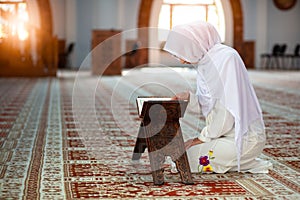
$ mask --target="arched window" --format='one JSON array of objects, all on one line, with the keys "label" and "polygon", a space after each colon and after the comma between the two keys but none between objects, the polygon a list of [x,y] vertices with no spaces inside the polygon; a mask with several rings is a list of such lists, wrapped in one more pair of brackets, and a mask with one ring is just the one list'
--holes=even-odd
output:
[{"label": "arched window", "polygon": [[28,37],[28,29],[26,26],[29,20],[27,9],[27,5],[25,1],[19,0],[9,0],[5,1],[1,1],[0,4],[0,41],[7,38],[17,36],[21,40],[26,40]]},{"label": "arched window", "polygon": [[[223,43],[225,39],[225,22],[223,9],[222,5],[221,0],[164,0],[160,11],[159,18],[158,27],[164,29],[171,29],[172,27],[177,25],[195,21],[200,20],[206,21],[214,25],[218,31],[220,35]],[[163,40],[161,37],[158,39]]]}]

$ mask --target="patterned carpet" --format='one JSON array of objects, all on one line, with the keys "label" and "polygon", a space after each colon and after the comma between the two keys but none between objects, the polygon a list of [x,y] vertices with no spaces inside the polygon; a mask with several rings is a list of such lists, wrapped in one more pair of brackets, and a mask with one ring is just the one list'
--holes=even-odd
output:
[{"label": "patterned carpet", "polygon": [[[9,78],[0,78],[0,199],[116,199],[203,199],[300,199],[300,147],[300,71],[249,71],[250,77],[253,83],[263,109],[267,135],[267,144],[261,157],[273,163],[273,169],[267,174],[234,173],[218,174],[192,174],[195,185],[182,185],[179,174],[171,173],[170,166],[167,162],[164,170],[165,184],[159,187],[153,184],[148,153],[144,153],[139,162],[132,162],[131,157],[140,122],[135,103],[136,96],[160,95],[167,96],[185,90],[195,91],[195,73],[192,69],[182,68],[140,68],[142,69],[124,71],[122,76],[101,77],[90,76],[90,72],[60,72],[59,78]],[[193,94],[181,124],[185,140],[194,135],[205,125]]]}]

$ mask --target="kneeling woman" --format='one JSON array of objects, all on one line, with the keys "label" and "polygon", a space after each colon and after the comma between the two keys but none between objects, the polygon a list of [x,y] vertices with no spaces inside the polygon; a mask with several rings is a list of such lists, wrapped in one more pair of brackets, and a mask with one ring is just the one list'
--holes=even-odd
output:
[{"label": "kneeling woman", "polygon": [[211,24],[204,22],[195,22],[189,24],[181,25],[174,27],[169,34],[164,50],[175,56],[183,63],[188,63],[194,65],[197,71],[197,97],[203,114],[206,118],[206,125],[196,138],[191,139],[185,142],[189,161],[192,172],[205,171],[212,171],[218,173],[224,173],[228,171],[245,171],[255,173],[267,173],[272,164],[258,158],[262,151],[265,145],[266,138],[262,112],[253,87],[250,82],[246,68],[239,54],[231,47],[221,44],[220,36],[216,30]]}]

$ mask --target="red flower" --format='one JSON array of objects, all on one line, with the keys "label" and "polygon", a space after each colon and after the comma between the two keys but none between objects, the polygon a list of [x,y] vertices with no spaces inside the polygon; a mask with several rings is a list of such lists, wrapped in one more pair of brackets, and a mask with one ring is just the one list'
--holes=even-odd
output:
[{"label": "red flower", "polygon": [[208,156],[201,156],[199,159],[199,164],[205,166],[209,165],[210,162],[209,161]]}]

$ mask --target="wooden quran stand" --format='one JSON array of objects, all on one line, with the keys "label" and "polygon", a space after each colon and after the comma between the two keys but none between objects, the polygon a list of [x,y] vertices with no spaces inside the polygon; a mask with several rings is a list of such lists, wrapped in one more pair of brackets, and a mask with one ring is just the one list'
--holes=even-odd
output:
[{"label": "wooden quran stand", "polygon": [[139,160],[147,146],[149,155],[149,156],[153,179],[155,185],[160,185],[164,184],[164,177],[163,172],[164,170],[162,166],[165,160],[165,156],[170,156],[175,163],[184,184],[193,184],[190,168],[185,148],[179,121],[179,118],[183,117],[185,111],[189,100],[169,100],[165,101],[149,100],[144,102],[140,116],[142,119],[133,153],[132,160]]}]

